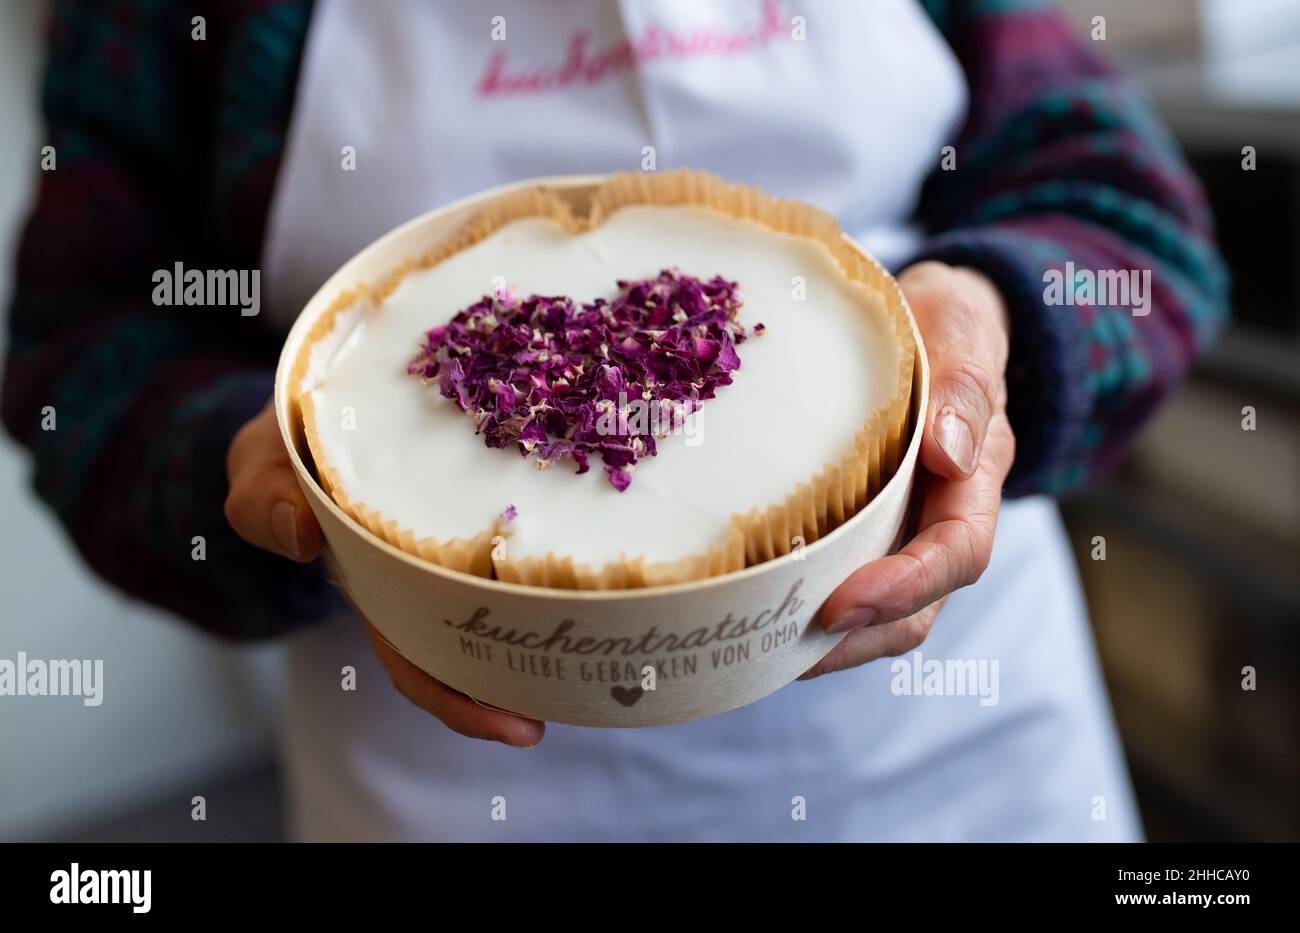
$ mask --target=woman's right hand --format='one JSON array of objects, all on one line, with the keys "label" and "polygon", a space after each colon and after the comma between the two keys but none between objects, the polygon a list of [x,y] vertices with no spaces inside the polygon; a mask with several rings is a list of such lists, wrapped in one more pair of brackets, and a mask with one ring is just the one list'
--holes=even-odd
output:
[{"label": "woman's right hand", "polygon": [[[249,543],[286,558],[305,563],[321,556],[324,543],[322,532],[297,481],[276,420],[273,405],[269,404],[243,427],[233,439],[227,457],[229,488],[224,515],[237,534]],[[470,697],[439,682],[398,654],[368,621],[361,617],[372,647],[395,687],[414,704],[426,710],[453,730],[465,736],[491,740],[518,747],[534,746],[542,740],[545,723],[481,705]],[[344,590],[345,599],[356,609]]]}]

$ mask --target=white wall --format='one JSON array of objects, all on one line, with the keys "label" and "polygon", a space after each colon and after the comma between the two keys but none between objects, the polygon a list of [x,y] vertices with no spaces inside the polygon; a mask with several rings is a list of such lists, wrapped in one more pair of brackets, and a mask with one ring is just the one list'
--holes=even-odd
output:
[{"label": "white wall", "polygon": [[[200,794],[218,778],[269,750],[278,656],[274,650],[235,652],[189,631],[182,624],[122,599],[88,575],[50,516],[32,499],[29,466],[24,454],[6,438],[0,441],[0,658],[14,660],[20,650],[30,657],[104,660],[103,705],[87,709],[77,697],[0,697],[0,840],[44,838],[116,816],[166,796]],[[6,140],[0,151],[0,300],[8,311],[14,252],[43,143],[35,110],[44,4],[26,0],[0,4],[0,121]]]},{"label": "white wall", "polygon": [[1266,53],[1281,46],[1293,45],[1300,40],[1300,4],[1293,0],[1199,0],[1203,39],[1207,55],[1215,59],[1234,59],[1254,54]]}]

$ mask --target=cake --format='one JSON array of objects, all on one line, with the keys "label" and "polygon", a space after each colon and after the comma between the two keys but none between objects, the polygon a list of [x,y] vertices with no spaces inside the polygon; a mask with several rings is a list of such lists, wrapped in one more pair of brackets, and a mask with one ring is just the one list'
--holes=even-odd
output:
[{"label": "cake", "polygon": [[848,244],[829,215],[700,172],[614,175],[578,205],[540,187],[497,197],[451,238],[408,260],[380,282],[359,284],[338,297],[313,325],[291,375],[293,396],[320,484],[353,519],[394,546],[444,567],[505,581],[551,587],[606,589],[677,583],[716,576],[800,550],[856,514],[897,468],[907,427],[915,350],[900,293],[883,269]]}]

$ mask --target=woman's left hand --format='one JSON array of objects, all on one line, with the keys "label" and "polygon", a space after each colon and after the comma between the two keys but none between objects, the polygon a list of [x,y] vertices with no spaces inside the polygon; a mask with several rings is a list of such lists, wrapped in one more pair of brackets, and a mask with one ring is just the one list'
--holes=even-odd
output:
[{"label": "woman's left hand", "polygon": [[924,340],[931,371],[930,401],[915,488],[920,504],[918,533],[901,551],[861,567],[829,596],[817,619],[829,631],[849,634],[821,661],[802,676],[807,679],[913,650],[923,642],[949,593],[976,581],[988,565],[1004,482],[1014,458],[1014,439],[1006,414],[1007,312],[998,288],[980,272],[929,261],[908,268],[899,278]]}]

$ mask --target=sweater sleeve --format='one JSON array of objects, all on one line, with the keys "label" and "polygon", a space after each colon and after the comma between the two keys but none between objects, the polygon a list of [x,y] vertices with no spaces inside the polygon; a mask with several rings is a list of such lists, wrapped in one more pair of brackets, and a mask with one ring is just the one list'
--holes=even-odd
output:
[{"label": "sweater sleeve", "polygon": [[265,404],[271,392],[276,342],[237,307],[160,307],[153,304],[155,269],[250,269],[257,264],[257,240],[225,249],[214,234],[211,142],[215,75],[208,48],[191,38],[191,18],[184,5],[135,2],[88,4],[66,2],[53,9],[42,105],[48,147],[36,201],[20,244],[0,407],[6,429],[32,453],[35,492],[51,507],[91,569],[126,593],[190,619],[209,632],[232,638],[268,637],[325,615],[338,604],[319,566],[300,566],[261,552],[239,540],[224,521],[225,451],[236,430]]},{"label": "sweater sleeve", "polygon": [[[1039,0],[974,3],[936,1],[925,5],[952,46],[967,76],[971,102],[965,124],[954,142],[956,166],[938,167],[925,186],[918,215],[930,236],[912,262],[929,259],[978,268],[997,282],[1009,305],[1012,325],[1008,414],[1017,439],[1017,458],[1007,482],[1008,495],[1063,491],[1084,484],[1118,461],[1138,429],[1176,384],[1226,320],[1228,303],[1228,277],[1214,242],[1212,218],[1198,182],[1138,94],[1072,33],[1064,17]],[[1123,292],[1114,272],[1145,292]],[[1087,289],[1102,275],[1111,287]]]}]

